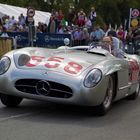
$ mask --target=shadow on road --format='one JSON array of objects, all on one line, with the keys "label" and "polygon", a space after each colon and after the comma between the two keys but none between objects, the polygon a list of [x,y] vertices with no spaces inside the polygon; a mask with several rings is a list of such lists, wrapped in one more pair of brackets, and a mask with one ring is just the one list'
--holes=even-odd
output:
[{"label": "shadow on road", "polygon": [[140,102],[140,98],[138,98],[138,99],[134,101],[122,100],[119,101],[114,103],[111,109],[106,115],[102,117],[98,117],[96,114],[96,110],[87,107],[79,106],[68,105],[52,103],[48,103],[39,101],[29,100],[23,100],[19,107],[15,108],[7,108],[0,104],[0,120],[5,118],[12,119],[24,120],[33,122],[46,123],[57,123],[66,124],[64,123],[82,125],[82,124],[90,126],[91,125],[97,127],[101,127],[101,126],[106,124],[117,123],[121,120],[126,118],[126,116],[128,116],[132,115],[132,117],[135,117],[139,111]]}]

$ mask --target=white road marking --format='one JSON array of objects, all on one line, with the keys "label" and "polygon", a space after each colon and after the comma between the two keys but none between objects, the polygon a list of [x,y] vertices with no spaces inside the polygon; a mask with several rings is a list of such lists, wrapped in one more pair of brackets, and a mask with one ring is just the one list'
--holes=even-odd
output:
[{"label": "white road marking", "polygon": [[36,113],[39,113],[37,112],[32,112],[28,113],[25,113],[11,116],[3,118],[0,118],[0,122],[6,121],[10,119],[14,119],[17,118],[30,116]]}]

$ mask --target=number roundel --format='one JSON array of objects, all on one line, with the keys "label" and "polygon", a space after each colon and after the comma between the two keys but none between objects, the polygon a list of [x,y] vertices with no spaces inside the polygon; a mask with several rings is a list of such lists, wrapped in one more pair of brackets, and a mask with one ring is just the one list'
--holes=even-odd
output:
[{"label": "number roundel", "polygon": [[50,68],[55,68],[59,67],[59,66],[64,59],[65,58],[57,57],[50,57],[47,61],[47,63],[45,63],[45,67]]},{"label": "number roundel", "polygon": [[82,67],[82,66],[75,62],[69,62],[67,66],[65,66],[64,70],[69,73],[72,74],[77,74],[81,71]]},{"label": "number roundel", "polygon": [[[53,68],[59,68],[60,64],[61,65],[64,67],[64,71],[70,74],[74,74],[73,75],[80,73],[83,67],[79,64],[73,61],[68,62],[67,64],[63,66],[62,63],[64,60],[64,58],[60,57],[52,56],[54,57],[51,57],[46,60],[44,61],[46,62],[43,61],[45,64],[43,64],[46,68],[53,69],[51,68],[55,69]],[[26,64],[27,67],[34,67],[38,65],[42,62],[43,59],[45,59],[45,57],[39,56],[31,56],[31,58],[29,62],[29,63]]]},{"label": "number roundel", "polygon": [[30,67],[34,67],[38,65],[39,65],[39,63],[43,61],[41,60],[45,58],[41,56],[31,56],[31,58],[29,62],[29,63],[26,64],[26,66]]}]

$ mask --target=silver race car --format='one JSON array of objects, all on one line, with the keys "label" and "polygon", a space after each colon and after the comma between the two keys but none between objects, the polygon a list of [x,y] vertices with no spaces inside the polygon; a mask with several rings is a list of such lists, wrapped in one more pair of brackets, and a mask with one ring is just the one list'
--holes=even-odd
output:
[{"label": "silver race car", "polygon": [[101,47],[103,46],[99,44],[95,47],[87,46],[81,46],[69,48],[57,49],[52,49],[33,47],[28,47],[11,51],[6,54],[1,58],[0,63],[0,97],[2,102],[5,106],[12,107],[19,105],[23,98],[25,98],[55,102],[60,103],[64,103],[85,106],[96,107],[99,115],[104,115],[109,110],[111,106],[113,101],[116,101],[122,98],[135,99],[138,97],[140,86],[139,77],[140,79],[140,61],[139,56],[135,55],[129,55],[124,53],[122,58],[118,58],[112,55],[109,51]]}]

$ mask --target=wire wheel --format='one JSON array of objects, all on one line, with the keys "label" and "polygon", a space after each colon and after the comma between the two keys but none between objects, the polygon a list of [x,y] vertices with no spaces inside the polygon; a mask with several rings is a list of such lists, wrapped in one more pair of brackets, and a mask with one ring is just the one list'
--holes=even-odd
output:
[{"label": "wire wheel", "polygon": [[112,102],[113,94],[113,87],[114,89],[113,84],[113,80],[110,76],[109,80],[106,94],[105,98],[103,102],[103,104],[106,109],[109,108]]},{"label": "wire wheel", "polygon": [[98,106],[96,106],[96,111],[97,115],[102,116],[106,114],[110,108],[112,104],[113,97],[114,93],[114,78],[113,77],[115,76],[110,76],[109,74],[108,84],[105,96],[103,102]]}]

